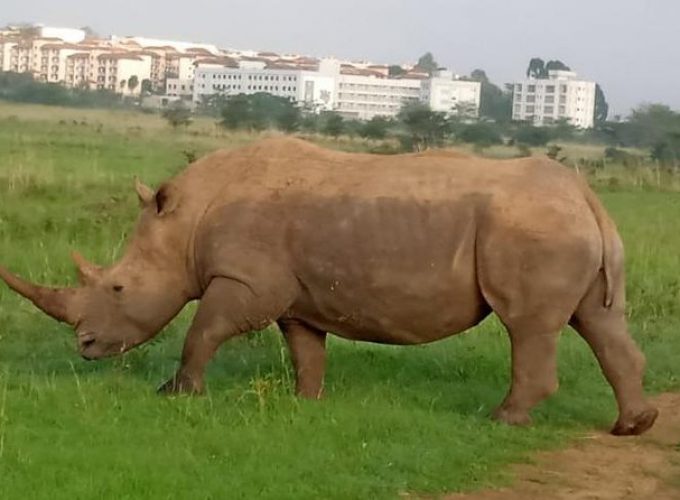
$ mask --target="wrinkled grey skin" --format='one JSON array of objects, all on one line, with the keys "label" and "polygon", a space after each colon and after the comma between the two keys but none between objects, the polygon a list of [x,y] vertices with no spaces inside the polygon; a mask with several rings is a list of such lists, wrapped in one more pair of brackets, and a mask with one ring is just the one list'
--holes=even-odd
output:
[{"label": "wrinkled grey skin", "polygon": [[160,389],[164,392],[202,392],[204,368],[223,341],[277,321],[288,343],[297,375],[297,392],[312,399],[322,395],[326,331],[349,339],[396,344],[416,344],[434,341],[473,327],[493,311],[508,329],[512,345],[512,386],[494,417],[511,424],[527,424],[531,408],[557,389],[556,350],[560,330],[569,323],[588,341],[615,393],[620,410],[614,434],[640,434],[652,426],[658,412],[646,402],[642,389],[644,358],[628,334],[625,315],[623,248],[614,224],[588,186],[573,172],[547,159],[485,160],[447,151],[388,157],[331,152],[295,139],[274,138],[234,151],[218,152],[200,160],[154,192],[138,182],[136,187],[143,210],[123,259],[107,269],[94,266],[75,253],[81,285],[70,289],[52,289],[33,285],[0,268],[0,278],[48,314],[75,327],[81,354],[89,360],[120,353],[149,340],[192,299],[202,300],[186,339],[180,370]]}]

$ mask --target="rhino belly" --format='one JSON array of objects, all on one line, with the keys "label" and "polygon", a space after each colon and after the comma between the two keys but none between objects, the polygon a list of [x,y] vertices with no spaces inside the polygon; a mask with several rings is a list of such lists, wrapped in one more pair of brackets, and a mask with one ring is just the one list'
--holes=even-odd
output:
[{"label": "rhino belly", "polygon": [[475,223],[473,206],[420,203],[389,200],[375,200],[341,207],[321,206],[311,214],[303,213],[289,229],[289,245],[298,279],[302,286],[301,296],[289,313],[319,328],[350,339],[399,344],[430,342],[474,326],[488,314],[488,308],[481,295],[475,270]]}]

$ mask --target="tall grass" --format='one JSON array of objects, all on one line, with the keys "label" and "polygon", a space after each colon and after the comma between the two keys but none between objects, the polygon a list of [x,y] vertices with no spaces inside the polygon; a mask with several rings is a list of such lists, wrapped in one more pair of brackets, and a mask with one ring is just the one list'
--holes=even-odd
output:
[{"label": "tall grass", "polygon": [[[470,333],[427,346],[403,348],[330,340],[326,400],[315,404],[294,399],[286,350],[279,333],[273,329],[234,340],[223,347],[208,370],[209,395],[202,398],[160,398],[153,389],[175,371],[183,337],[195,305],[190,305],[154,342],[117,359],[88,364],[77,356],[71,331],[38,313],[31,305],[0,286],[0,498],[393,498],[403,492],[433,493],[473,488],[506,481],[503,465],[527,458],[533,450],[558,446],[579,433],[609,426],[615,417],[615,403],[590,351],[573,331],[565,331],[560,343],[560,391],[537,409],[535,427],[518,429],[492,423],[487,416],[503,397],[509,381],[509,347],[506,335],[493,317]],[[199,155],[217,147],[232,147],[251,139],[247,135],[177,132],[145,122],[156,118],[126,113],[110,118],[110,112],[88,112],[85,126],[60,113],[45,118],[32,107],[12,106],[13,119],[4,118],[0,104],[0,262],[30,278],[44,282],[66,284],[75,281],[67,253],[74,247],[103,265],[116,259],[138,209],[130,183],[135,174],[154,184],[184,167],[188,150]],[[648,357],[647,387],[652,391],[678,389],[680,349],[680,205],[677,194],[623,187],[602,193],[603,200],[618,223],[626,245],[631,328]]]}]

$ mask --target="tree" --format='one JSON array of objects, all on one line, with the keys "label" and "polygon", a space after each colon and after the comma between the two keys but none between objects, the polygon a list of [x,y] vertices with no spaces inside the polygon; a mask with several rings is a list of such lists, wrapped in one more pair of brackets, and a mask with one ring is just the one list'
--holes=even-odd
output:
[{"label": "tree", "polygon": [[481,83],[480,98],[480,106],[479,115],[499,123],[505,123],[510,121],[512,117],[512,92],[503,90],[491,82],[483,69],[476,69],[470,74],[470,79]]},{"label": "tree", "polygon": [[131,93],[134,93],[134,91],[139,85],[139,79],[136,75],[132,75],[128,80],[127,82],[127,86]]},{"label": "tree", "polygon": [[240,94],[226,98],[222,105],[221,114],[222,118],[221,125],[229,129],[263,130],[270,128],[291,132],[299,128],[301,120],[301,111],[290,99],[265,93],[257,93],[252,95]]},{"label": "tree", "polygon": [[605,123],[607,119],[609,110],[609,106],[606,100],[605,95],[602,89],[599,84],[596,84],[595,95],[595,115],[594,120],[596,125],[601,125]]},{"label": "tree", "polygon": [[397,117],[405,129],[406,135],[403,139],[403,143],[411,149],[418,151],[442,144],[448,133],[449,129],[449,123],[444,113],[432,111],[429,106],[421,103],[416,102],[404,105],[399,113]]},{"label": "tree", "polygon": [[536,127],[532,125],[523,125],[518,128],[513,135],[514,143],[535,147],[544,146],[551,140],[551,133],[549,129],[545,127]]},{"label": "tree", "polygon": [[530,60],[526,73],[527,77],[538,79],[548,79],[550,71],[557,70],[570,71],[570,68],[560,60],[551,60],[546,63],[543,59],[535,57]]},{"label": "tree", "polygon": [[390,77],[396,77],[401,76],[407,73],[407,71],[399,65],[390,65],[388,68],[388,73]]},{"label": "tree", "polygon": [[561,118],[556,121],[554,125],[551,129],[553,138],[563,140],[571,140],[575,137],[577,130],[569,121],[567,118]]},{"label": "tree", "polygon": [[392,123],[390,119],[380,116],[376,116],[363,124],[360,130],[360,135],[365,138],[380,140],[385,138]]},{"label": "tree", "polygon": [[437,71],[439,67],[434,58],[431,52],[427,52],[419,58],[416,67],[422,71],[432,75]]},{"label": "tree", "polygon": [[299,108],[295,104],[290,101],[286,102],[279,102],[273,117],[273,122],[278,129],[287,132],[293,132],[299,129],[301,122],[301,113]]},{"label": "tree", "polygon": [[532,78],[541,79],[546,77],[547,73],[545,67],[545,63],[543,59],[535,57],[531,59],[528,67],[526,72],[526,76]]},{"label": "tree", "polygon": [[531,78],[535,78],[539,80],[546,80],[550,75],[550,71],[571,71],[571,68],[558,59],[556,59],[546,62],[539,57],[534,57],[529,62],[529,66],[527,69],[527,77]]},{"label": "tree", "polygon": [[482,83],[489,83],[490,81],[486,73],[483,69],[476,69],[471,72],[470,77],[471,80],[476,81]]},{"label": "tree", "polygon": [[35,38],[39,38],[42,32],[41,27],[28,23],[23,23],[19,26],[18,33],[20,40],[25,42],[30,41]]},{"label": "tree", "polygon": [[53,83],[46,83],[34,80],[31,74],[26,73],[0,72],[0,99],[8,101],[37,103],[42,104],[81,107],[116,107],[121,106],[121,100],[114,92],[107,90],[89,91],[87,81],[75,88],[68,88],[62,85]]},{"label": "tree", "polygon": [[560,60],[549,60],[545,65],[546,78],[550,71],[571,71],[570,67],[569,67]]},{"label": "tree", "polygon": [[248,95],[244,94],[240,94],[228,98],[224,104],[221,113],[222,119],[220,123],[225,128],[234,130],[237,129],[256,129],[260,128],[253,118],[253,113],[251,109],[251,101]]},{"label": "tree", "polygon": [[192,115],[190,110],[181,103],[181,101],[177,101],[163,111],[162,115],[175,130],[181,126],[188,126],[192,120]]},{"label": "tree", "polygon": [[141,93],[145,95],[150,95],[153,91],[153,87],[152,83],[150,79],[143,79],[141,83]]},{"label": "tree", "polygon": [[332,136],[336,138],[344,132],[345,126],[344,118],[339,114],[335,112],[330,111],[322,113],[323,120],[323,124],[321,128],[321,133]]},{"label": "tree", "polygon": [[88,40],[100,38],[97,32],[89,26],[85,26],[80,28],[81,30],[85,32],[85,39]]}]

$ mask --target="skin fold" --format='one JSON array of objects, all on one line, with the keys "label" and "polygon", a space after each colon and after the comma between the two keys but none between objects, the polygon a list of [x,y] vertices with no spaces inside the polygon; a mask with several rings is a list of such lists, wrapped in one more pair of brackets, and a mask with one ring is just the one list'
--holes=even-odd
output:
[{"label": "skin fold", "polygon": [[557,390],[556,350],[560,330],[570,323],[591,347],[616,397],[620,413],[613,434],[640,434],[652,426],[658,412],[646,402],[642,388],[644,358],[628,333],[625,315],[625,285],[622,244],[615,225],[593,192],[577,174],[546,158],[490,160],[447,151],[388,156],[334,152],[291,138],[269,138],[238,150],[213,152],[155,190],[135,182],[142,208],[136,229],[120,262],[103,269],[74,254],[81,282],[77,288],[48,288],[28,283],[0,266],[0,278],[50,316],[74,326],[82,356],[95,359],[124,352],[154,337],[191,299],[201,301],[188,332],[178,372],[159,390],[166,393],[204,391],[204,368],[221,344],[230,338],[277,322],[287,342],[296,373],[298,394],[314,399],[322,395],[327,331],[346,339],[405,345],[431,342],[467,330],[494,312],[506,326],[512,345],[512,384],[494,417],[510,424],[529,424],[531,408]]}]

